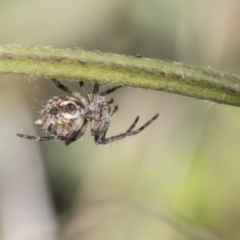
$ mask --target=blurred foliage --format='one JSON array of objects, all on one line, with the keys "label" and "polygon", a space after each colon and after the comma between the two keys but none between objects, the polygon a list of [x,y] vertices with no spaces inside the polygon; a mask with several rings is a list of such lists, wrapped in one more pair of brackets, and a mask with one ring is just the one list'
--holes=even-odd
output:
[{"label": "blurred foliage", "polygon": [[[65,147],[63,143],[38,143],[16,138],[15,133],[20,132],[39,135],[45,134],[34,126],[34,121],[45,102],[54,95],[63,95],[48,81],[39,81],[25,77],[12,75],[1,77],[0,86],[1,108],[0,183],[0,206],[1,230],[3,239],[20,239],[24,231],[40,237],[42,232],[45,239],[57,239],[57,237],[45,238],[53,222],[58,224],[56,232],[60,232],[65,239],[170,239],[215,239],[212,235],[205,234],[209,231],[222,239],[235,240],[240,239],[240,174],[239,148],[240,134],[240,113],[238,108],[215,104],[176,95],[130,88],[120,90],[113,95],[116,104],[120,106],[119,112],[112,122],[108,135],[123,132],[139,113],[141,124],[159,111],[160,117],[154,124],[139,135],[104,147],[95,147],[88,131],[84,138],[71,146]],[[115,53],[137,55],[179,61],[198,66],[210,66],[220,70],[239,74],[240,2],[229,0],[222,1],[150,0],[112,1],[108,0],[96,1],[43,1],[2,1],[0,3],[0,43],[50,46],[64,48],[72,48],[76,47]],[[29,185],[43,183],[44,188],[33,188],[34,192],[27,192]],[[50,211],[49,226],[45,227],[47,220],[39,221],[42,212],[47,216]],[[25,201],[35,196],[34,204],[23,205]],[[137,204],[150,206],[144,210],[136,208]],[[166,218],[163,210],[167,211],[168,218],[172,219],[172,225]],[[28,219],[36,222],[36,228],[29,224]],[[42,208],[44,202],[48,202],[48,208]],[[71,87],[78,90],[78,85],[73,83]],[[44,191],[49,198],[44,199]],[[37,180],[40,175],[44,180]]]}]

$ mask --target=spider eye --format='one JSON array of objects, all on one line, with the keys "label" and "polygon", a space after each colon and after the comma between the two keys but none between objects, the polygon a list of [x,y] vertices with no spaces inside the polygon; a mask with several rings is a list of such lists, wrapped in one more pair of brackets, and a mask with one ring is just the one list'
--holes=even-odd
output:
[{"label": "spider eye", "polygon": [[77,110],[75,105],[71,103],[68,103],[68,104],[64,106],[64,112],[68,113],[72,115],[74,115],[75,114]]},{"label": "spider eye", "polygon": [[60,110],[56,107],[53,107],[50,111],[51,114],[53,115],[57,115],[59,111]]}]

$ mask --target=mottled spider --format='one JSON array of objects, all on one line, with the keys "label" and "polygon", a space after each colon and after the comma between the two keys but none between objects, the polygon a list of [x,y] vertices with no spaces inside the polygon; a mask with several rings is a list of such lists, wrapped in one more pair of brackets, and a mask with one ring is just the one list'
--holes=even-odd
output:
[{"label": "mottled spider", "polygon": [[65,141],[65,144],[68,145],[82,137],[86,131],[88,122],[91,122],[91,135],[94,137],[95,145],[103,145],[137,134],[143,130],[155,120],[159,116],[157,114],[138,129],[133,131],[139,119],[139,115],[135,120],[131,126],[124,133],[108,138],[105,137],[112,117],[118,109],[116,105],[112,111],[111,106],[113,99],[107,101],[104,96],[113,92],[122,86],[117,86],[109,89],[103,92],[99,93],[100,84],[95,83],[91,94],[82,81],[79,82],[80,86],[86,93],[86,97],[82,96],[79,92],[74,91],[65,86],[55,79],[52,79],[56,86],[60,89],[66,92],[71,93],[73,97],[65,96],[54,97],[48,101],[45,107],[41,112],[40,117],[35,123],[53,135],[51,136],[46,136],[42,137],[17,134],[20,137],[37,141]]}]

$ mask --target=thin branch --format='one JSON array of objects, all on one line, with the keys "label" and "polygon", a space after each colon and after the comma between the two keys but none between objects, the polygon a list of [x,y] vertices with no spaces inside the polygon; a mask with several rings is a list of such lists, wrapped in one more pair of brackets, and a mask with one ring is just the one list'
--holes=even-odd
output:
[{"label": "thin branch", "polygon": [[82,50],[56,49],[49,47],[31,47],[15,45],[0,45],[0,73],[5,74],[13,73],[24,74],[37,77],[52,78],[75,81],[84,80],[92,82],[107,83],[112,83],[118,85],[123,85],[164,91],[225,104],[240,106],[240,79],[238,76],[222,72],[215,71],[210,68],[198,68],[191,66],[187,66],[181,63],[163,61],[159,60],[112,54],[107,54],[99,52],[93,52]]}]

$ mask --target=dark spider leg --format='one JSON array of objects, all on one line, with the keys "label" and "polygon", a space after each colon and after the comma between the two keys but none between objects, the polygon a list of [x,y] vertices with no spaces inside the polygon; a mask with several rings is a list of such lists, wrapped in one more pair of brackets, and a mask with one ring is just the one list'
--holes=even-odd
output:
[{"label": "dark spider leg", "polygon": [[93,94],[98,94],[99,92],[100,84],[99,83],[95,83],[93,87]]},{"label": "dark spider leg", "polygon": [[81,126],[79,127],[72,132],[70,136],[69,135],[65,141],[66,146],[67,146],[73,142],[77,140],[83,136],[87,129],[87,125],[88,121],[85,119]]},{"label": "dark spider leg", "polygon": [[31,140],[38,141],[63,141],[67,139],[65,137],[57,136],[49,136],[43,137],[37,136],[33,136],[21,134],[17,134],[18,137],[19,135],[19,137]]},{"label": "dark spider leg", "polygon": [[109,101],[107,101],[108,104],[112,104],[114,101],[112,97]]},{"label": "dark spider leg", "polygon": [[60,83],[60,82],[55,79],[52,79],[52,80],[58,88],[64,91],[72,94],[74,91],[73,91],[64,85]]},{"label": "dark spider leg", "polygon": [[138,120],[138,117],[136,118],[134,122],[130,127],[125,133],[121,134],[108,138],[99,139],[95,137],[95,144],[98,145],[105,145],[110,143],[124,138],[130,136],[135,135],[139,133],[152,123],[159,115],[160,114],[156,114],[155,116],[148,121],[142,126],[136,130],[135,131],[131,131],[135,126]]},{"label": "dark spider leg", "polygon": [[131,132],[136,125],[139,120],[139,116],[138,115],[132,124],[124,134]]},{"label": "dark spider leg", "polygon": [[80,81],[79,84],[81,88],[85,91],[88,101],[88,104],[91,100],[89,96],[90,92],[86,86],[85,85],[83,81]]},{"label": "dark spider leg", "polygon": [[[139,117],[138,115],[132,124],[127,130],[125,133],[122,134],[126,134],[130,132],[131,132],[136,125],[139,119]],[[104,135],[104,136],[103,140],[105,137],[106,133],[108,129],[107,129]]]},{"label": "dark spider leg", "polygon": [[104,96],[109,94],[117,90],[117,89],[123,87],[120,85],[118,86],[116,86],[112,88],[108,89],[105,91],[100,93],[99,95]]},{"label": "dark spider leg", "polygon": [[66,92],[71,93],[74,97],[78,99],[81,105],[84,107],[86,106],[86,99],[82,96],[81,96],[79,92],[74,91],[70,89],[66,86],[62,84],[58,81],[56,79],[52,79],[52,80],[58,88]]},{"label": "dark spider leg", "polygon": [[113,110],[110,114],[110,116],[113,116],[118,110],[118,106],[115,106]]}]

